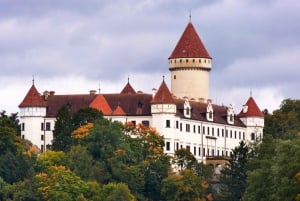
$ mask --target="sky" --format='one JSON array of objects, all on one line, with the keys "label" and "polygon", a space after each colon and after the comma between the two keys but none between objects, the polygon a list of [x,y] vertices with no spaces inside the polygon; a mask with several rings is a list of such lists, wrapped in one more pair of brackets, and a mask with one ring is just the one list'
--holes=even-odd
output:
[{"label": "sky", "polygon": [[152,93],[152,88],[158,88],[165,75],[165,80],[170,89],[170,76],[168,68],[168,59],[189,21],[189,17],[191,13],[191,20],[206,48],[213,58],[210,76],[210,97],[215,104],[226,105],[232,104],[236,113],[239,113],[243,105],[251,95],[255,99],[261,110],[266,109],[270,112],[279,108],[281,101],[288,98],[299,99],[300,73],[299,65],[300,51],[300,2],[296,0],[174,0],[52,0],[14,0],[0,0],[0,111],[5,110],[8,114],[19,111],[18,106],[25,96],[32,84],[32,80],[40,93],[53,90],[58,94],[82,94],[87,93],[91,90],[98,90],[102,93],[119,93],[123,88],[129,79],[136,91],[142,91],[146,93]]}]

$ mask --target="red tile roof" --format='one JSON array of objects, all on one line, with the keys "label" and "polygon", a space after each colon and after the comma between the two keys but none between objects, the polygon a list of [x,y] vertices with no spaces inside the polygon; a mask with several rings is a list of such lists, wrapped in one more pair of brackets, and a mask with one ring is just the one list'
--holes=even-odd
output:
[{"label": "red tile roof", "polygon": [[151,116],[151,103],[152,95],[150,94],[146,94],[142,93],[144,94],[103,94],[103,95],[112,109],[115,110],[119,107],[121,107],[125,114],[125,115],[130,116]]},{"label": "red tile roof", "polygon": [[249,107],[248,108],[246,112],[244,114],[243,110],[239,113],[239,117],[264,117],[263,113],[261,111],[253,98],[254,97],[250,97],[246,103],[245,105]]},{"label": "red tile roof", "polygon": [[211,57],[205,47],[195,29],[191,22],[189,22],[182,35],[175,48],[169,58],[169,59],[178,58],[207,58],[211,59]]},{"label": "red tile roof", "polygon": [[121,92],[121,94],[136,94],[136,92],[130,84],[129,82],[128,82]]},{"label": "red tile roof", "polygon": [[113,111],[113,115],[123,116],[126,115],[123,109],[119,106]]},{"label": "red tile roof", "polygon": [[[207,103],[203,103],[195,101],[189,101],[192,110],[190,119],[198,121],[202,121],[206,122],[208,121],[206,117],[207,107]],[[229,109],[225,106],[218,105],[214,104],[212,104],[213,110],[213,122],[216,123],[221,124],[228,125],[227,118],[227,109]],[[178,116],[184,119],[185,118],[184,113],[184,104],[185,100],[181,99],[175,99],[177,111],[176,116]],[[237,117],[235,119],[234,117],[234,122],[233,126],[245,127],[244,123]]]},{"label": "red tile roof", "polygon": [[72,114],[78,111],[79,109],[88,107],[95,98],[98,95],[92,94],[74,94],[72,95],[50,95],[47,100],[48,107],[47,110],[47,116],[50,117],[56,117],[57,113],[62,106],[66,105],[69,109]]},{"label": "red tile roof", "polygon": [[154,96],[152,100],[152,103],[173,103],[175,102],[173,98],[173,96],[166,84],[164,80],[163,81],[158,90]]},{"label": "red tile roof", "polygon": [[45,101],[41,95],[37,90],[34,85],[32,85],[27,94],[23,100],[19,105],[20,108],[25,107],[46,107],[47,105],[46,101]]},{"label": "red tile roof", "polygon": [[110,115],[112,114],[112,110],[108,103],[104,97],[103,95],[99,95],[90,103],[89,107],[94,108],[100,111],[102,111],[103,115]]}]

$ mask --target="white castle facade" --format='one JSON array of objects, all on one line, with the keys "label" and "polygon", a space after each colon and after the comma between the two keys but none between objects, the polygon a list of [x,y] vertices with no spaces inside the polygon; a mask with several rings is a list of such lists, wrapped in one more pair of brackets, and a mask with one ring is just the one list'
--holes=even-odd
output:
[{"label": "white castle facade", "polygon": [[229,156],[232,149],[238,145],[241,140],[252,142],[261,140],[263,136],[264,118],[253,97],[249,98],[241,108],[241,113],[235,114],[232,106],[222,106],[213,104],[209,97],[209,74],[212,67],[212,60],[191,22],[189,22],[169,59],[169,67],[171,79],[171,91],[164,80],[158,90],[153,94],[140,93],[134,90],[129,81],[120,93],[104,94],[96,94],[94,90],[87,94],[69,94],[57,95],[52,91],[40,94],[33,83],[24,99],[19,106],[20,110],[21,136],[29,140],[43,151],[50,147],[53,139],[53,133],[57,112],[64,105],[68,105],[72,113],[81,108],[89,107],[101,110],[105,117],[117,122],[131,122],[135,124],[142,124],[156,128],[159,133],[164,136],[165,142],[164,152],[172,155],[177,149],[186,148],[200,161],[205,161],[208,157]]}]

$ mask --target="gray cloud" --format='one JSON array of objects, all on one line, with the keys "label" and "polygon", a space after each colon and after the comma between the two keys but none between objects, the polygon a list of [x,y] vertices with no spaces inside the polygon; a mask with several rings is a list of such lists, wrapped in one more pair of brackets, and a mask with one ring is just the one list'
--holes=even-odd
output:
[{"label": "gray cloud", "polygon": [[[73,75],[82,77],[93,82],[110,82],[116,79],[122,87],[124,77],[144,74],[150,77],[160,75],[168,75],[167,59],[175,46],[188,21],[189,10],[192,10],[192,21],[205,45],[213,58],[213,69],[211,73],[211,94],[222,94],[224,102],[239,98],[236,93],[230,90],[247,91],[251,88],[278,95],[278,97],[299,97],[293,91],[299,83],[298,79],[299,73],[297,62],[300,51],[300,27],[299,16],[300,4],[295,0],[280,1],[278,0],[258,1],[247,0],[243,1],[169,0],[148,1],[128,0],[105,1],[91,0],[85,1],[47,0],[40,2],[32,0],[17,3],[7,0],[0,0],[0,63],[1,69],[0,78],[12,83],[16,77],[24,82],[28,83],[28,78],[35,75],[44,80]],[[3,85],[0,90],[8,90]],[[18,94],[26,94],[26,89]],[[145,85],[140,82],[139,86]]]}]

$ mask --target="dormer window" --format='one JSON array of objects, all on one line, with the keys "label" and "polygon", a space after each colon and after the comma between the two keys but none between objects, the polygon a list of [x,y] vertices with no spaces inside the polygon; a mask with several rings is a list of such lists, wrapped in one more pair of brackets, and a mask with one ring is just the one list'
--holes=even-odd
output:
[{"label": "dormer window", "polygon": [[232,105],[230,105],[227,110],[227,123],[230,124],[234,124],[234,113]]},{"label": "dormer window", "polygon": [[208,102],[206,114],[206,119],[209,121],[213,121],[213,108],[211,102]]},{"label": "dormer window", "polygon": [[189,102],[186,98],[186,100],[184,104],[184,116],[187,118],[191,118],[191,107]]}]

